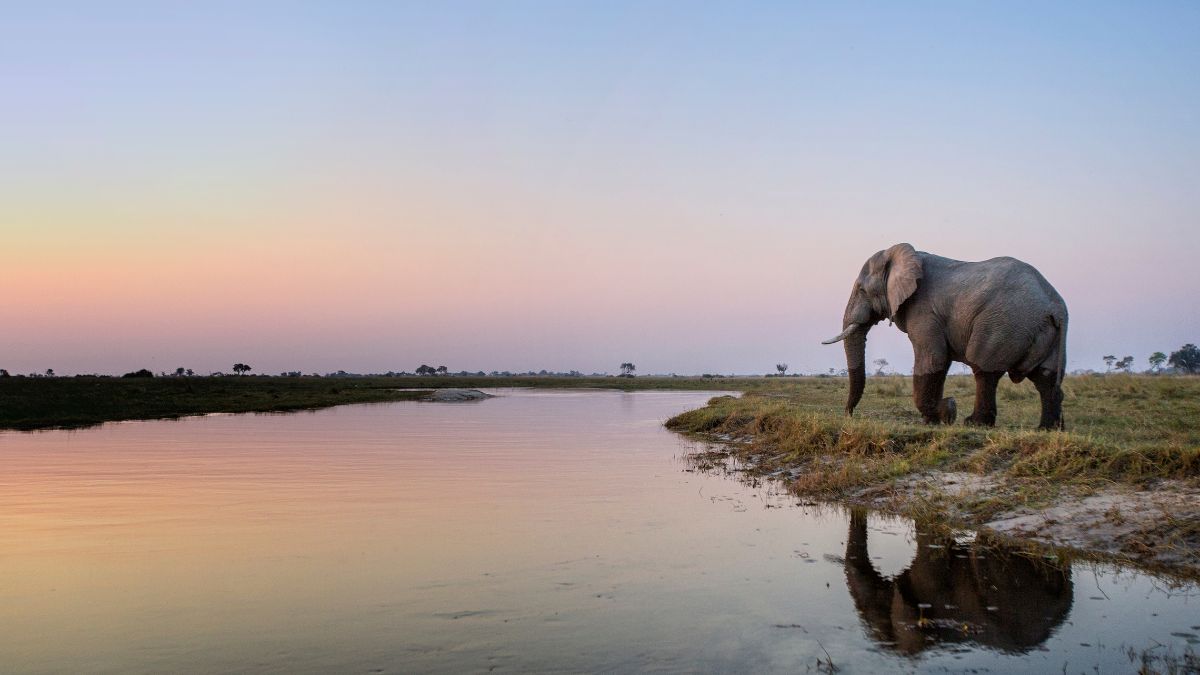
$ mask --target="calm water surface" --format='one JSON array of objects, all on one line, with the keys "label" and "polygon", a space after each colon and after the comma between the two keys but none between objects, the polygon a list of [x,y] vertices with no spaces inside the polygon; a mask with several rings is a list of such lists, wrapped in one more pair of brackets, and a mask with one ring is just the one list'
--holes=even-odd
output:
[{"label": "calm water surface", "polygon": [[1199,591],[1115,568],[1077,565],[1068,569],[972,543],[930,539],[903,521],[796,504],[793,498],[693,470],[685,457],[692,445],[660,427],[668,416],[705,403],[707,393],[501,391],[501,397],[477,403],[359,405],[301,414],[225,416],[113,424],[77,432],[0,433],[0,670],[7,672],[240,672],[819,671],[817,659],[831,658],[842,673],[903,671],[1122,672],[1134,669],[1127,651],[1182,654],[1200,635]]}]

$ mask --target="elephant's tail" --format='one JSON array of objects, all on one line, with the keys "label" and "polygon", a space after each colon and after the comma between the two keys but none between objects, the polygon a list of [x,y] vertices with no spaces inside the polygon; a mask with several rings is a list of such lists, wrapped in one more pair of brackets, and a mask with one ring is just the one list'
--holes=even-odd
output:
[{"label": "elephant's tail", "polygon": [[1064,312],[1061,317],[1055,317],[1056,323],[1058,327],[1058,366],[1056,380],[1056,385],[1060,387],[1066,372],[1067,360],[1066,352],[1067,348],[1067,337],[1068,315]]}]

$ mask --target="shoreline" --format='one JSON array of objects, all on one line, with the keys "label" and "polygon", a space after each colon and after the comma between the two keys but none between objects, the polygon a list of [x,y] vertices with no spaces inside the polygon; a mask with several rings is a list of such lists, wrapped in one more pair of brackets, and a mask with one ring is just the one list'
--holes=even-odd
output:
[{"label": "shoreline", "polygon": [[[945,534],[966,530],[988,535],[1011,546],[1028,548],[1038,553],[1052,553],[1065,560],[1080,559],[1130,566],[1146,572],[1188,582],[1200,581],[1200,544],[1194,537],[1186,541],[1166,541],[1173,521],[1198,519],[1200,510],[1191,506],[1200,500],[1200,486],[1182,481],[1164,481],[1156,491],[1120,486],[1094,492],[1060,494],[1042,506],[1020,506],[989,518],[969,506],[976,491],[997,486],[996,477],[948,471],[930,471],[888,484],[880,483],[834,494],[818,489],[796,489],[796,482],[804,468],[781,469],[770,464],[764,453],[738,451],[748,440],[727,438],[720,434],[683,433],[706,446],[689,457],[700,471],[719,471],[732,479],[772,481],[807,504],[820,502],[907,518]],[[1185,509],[1165,520],[1161,514],[1165,508]]]},{"label": "shoreline", "polygon": [[756,378],[649,377],[629,378],[608,377],[476,376],[236,376],[133,377],[129,378],[104,376],[42,377],[0,377],[0,430],[28,431],[87,428],[107,422],[177,418],[214,413],[269,413],[314,410],[348,404],[437,399],[437,391],[500,388],[594,389],[598,388],[622,390],[742,391],[755,388]]},{"label": "shoreline", "polygon": [[752,391],[740,398],[716,397],[705,407],[680,414],[667,422],[666,427],[705,444],[691,458],[702,468],[726,468],[749,478],[775,481],[797,497],[872,509],[949,530],[970,528],[1015,544],[1064,552],[1065,556],[1131,565],[1147,571],[1191,581],[1200,580],[1200,473],[1195,462],[1197,448],[1192,444],[1114,442],[1099,436],[1012,428],[925,427],[908,420],[885,420],[895,412],[866,419],[848,418],[813,402]]}]

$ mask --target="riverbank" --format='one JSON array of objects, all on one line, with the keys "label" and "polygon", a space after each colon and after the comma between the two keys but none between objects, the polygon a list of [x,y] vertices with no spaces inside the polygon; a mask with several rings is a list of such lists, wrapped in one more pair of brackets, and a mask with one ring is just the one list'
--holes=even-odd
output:
[{"label": "riverbank", "polygon": [[286,412],[352,404],[425,399],[435,390],[523,387],[556,388],[615,388],[625,390],[668,389],[679,390],[746,390],[761,385],[764,379],[681,377],[676,378],[562,377],[477,377],[445,376],[413,377],[310,377],[224,376],[131,378],[86,376],[82,377],[0,377],[0,429],[27,430],[86,427],[110,421],[171,418],[210,413]]},{"label": "riverbank", "polygon": [[211,413],[283,412],[321,408],[346,404],[418,399],[429,394],[428,390],[397,390],[396,385],[338,379],[314,378],[231,377],[180,377],[132,378],[82,377],[60,378],[0,378],[0,429],[32,430],[54,428],[80,428],[111,421],[172,418]]},{"label": "riverbank", "polygon": [[[995,429],[922,426],[910,398],[911,381],[903,377],[872,378],[855,419],[843,416],[845,381],[815,379],[767,385],[738,397],[717,397],[703,408],[678,415],[667,422],[668,428],[717,441],[693,459],[703,468],[730,460],[747,475],[781,480],[797,495],[871,507],[950,527],[989,530],[997,534],[1200,579],[1200,424],[1200,377],[1109,376],[1068,378],[1064,383],[1067,432],[1035,432],[1040,404],[1032,385],[1003,382],[999,394],[1000,421]],[[954,377],[947,382],[947,395],[957,397],[960,410],[969,409],[974,393],[970,377]]]}]

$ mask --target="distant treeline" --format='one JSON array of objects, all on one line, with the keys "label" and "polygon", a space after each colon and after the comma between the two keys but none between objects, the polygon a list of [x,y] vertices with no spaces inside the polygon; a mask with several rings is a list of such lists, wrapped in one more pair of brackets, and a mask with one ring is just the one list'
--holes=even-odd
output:
[{"label": "distant treeline", "polygon": [[[535,377],[581,378],[590,377],[615,377],[606,372],[594,372],[588,375],[576,370],[564,371],[551,371],[544,369],[537,371],[450,371],[444,364],[434,367],[422,364],[412,371],[388,371],[384,373],[355,373],[342,370],[322,374],[316,372],[286,371],[279,373],[279,377],[334,377],[343,378],[366,377],[490,377],[498,378]],[[1148,357],[1149,368],[1140,372],[1155,375],[1200,373],[1200,348],[1189,342],[1169,355],[1158,350]],[[178,367],[172,372],[160,371],[157,375],[148,368],[122,374],[122,378],[185,377],[201,375],[189,368]],[[796,373],[788,374],[789,364],[777,363],[775,373],[767,373],[765,377],[844,377],[848,372],[844,369],[829,368],[825,373],[800,374]],[[1106,365],[1106,373],[1133,373],[1134,357],[1107,355],[1102,358]],[[41,373],[11,375],[8,370],[0,369],[0,378],[13,377],[57,377],[53,369],[48,369]],[[886,372],[889,364],[885,358],[874,359],[876,377],[895,373]],[[232,373],[239,376],[248,375],[253,368],[249,365],[239,362],[231,366]],[[620,365],[620,377],[632,377],[637,366],[627,362]],[[709,379],[747,376],[734,374],[704,373],[698,377]],[[1070,372],[1074,375],[1098,374],[1094,369],[1077,369]],[[105,374],[79,374],[74,377],[113,377]],[[209,374],[210,378],[226,376],[226,372],[216,371]],[[674,372],[656,377],[681,377]]]},{"label": "distant treeline", "polygon": [[[1156,351],[1148,357],[1149,369],[1143,372],[1150,374],[1171,373],[1179,373],[1194,374],[1200,371],[1200,349],[1195,344],[1189,343],[1168,355],[1160,351]],[[1116,371],[1130,373],[1134,364],[1134,357],[1128,355],[1119,359],[1114,355],[1107,355],[1103,357],[1108,372]]]}]

